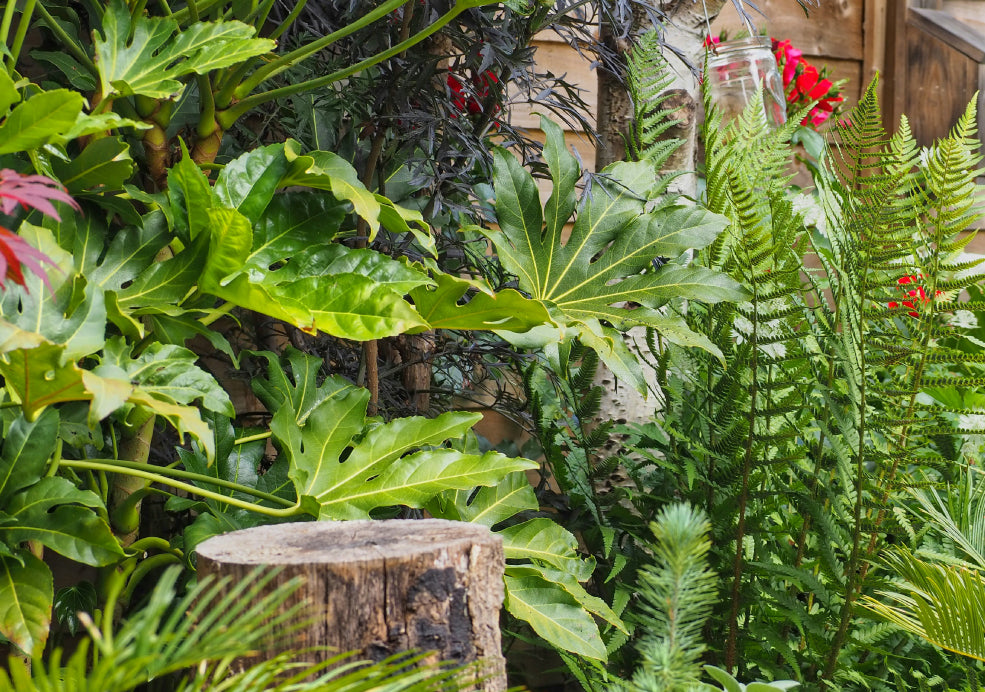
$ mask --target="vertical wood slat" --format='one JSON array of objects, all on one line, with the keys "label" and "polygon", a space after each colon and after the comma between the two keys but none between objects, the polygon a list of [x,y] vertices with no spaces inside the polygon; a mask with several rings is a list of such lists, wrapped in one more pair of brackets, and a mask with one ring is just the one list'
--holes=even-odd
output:
[{"label": "vertical wood slat", "polygon": [[945,136],[963,112],[975,92],[979,92],[978,137],[985,140],[985,115],[982,111],[982,93],[985,89],[985,35],[944,11],[912,7],[905,13],[901,37],[897,37],[896,64],[893,71],[894,123],[903,112],[908,116],[914,136],[921,145],[930,145],[935,139]]}]

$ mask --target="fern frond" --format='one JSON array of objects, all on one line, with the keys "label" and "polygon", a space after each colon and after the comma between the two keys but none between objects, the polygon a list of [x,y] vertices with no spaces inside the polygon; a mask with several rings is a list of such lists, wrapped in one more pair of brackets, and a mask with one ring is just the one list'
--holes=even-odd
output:
[{"label": "fern frond", "polygon": [[634,110],[634,120],[632,134],[628,142],[628,153],[631,160],[650,161],[656,170],[661,170],[668,159],[682,142],[679,138],[664,138],[665,133],[678,122],[671,111],[661,108],[670,96],[666,89],[673,83],[673,75],[662,53],[661,41],[657,32],[653,29],[639,37],[633,48],[627,55],[627,87],[633,102]]}]

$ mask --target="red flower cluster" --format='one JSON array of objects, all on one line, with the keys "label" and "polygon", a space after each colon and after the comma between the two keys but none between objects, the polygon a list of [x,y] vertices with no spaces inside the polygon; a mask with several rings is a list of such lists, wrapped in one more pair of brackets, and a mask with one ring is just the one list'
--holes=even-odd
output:
[{"label": "red flower cluster", "polygon": [[816,101],[815,105],[800,123],[805,126],[818,126],[829,118],[844,98],[839,89],[827,76],[827,68],[818,69],[803,58],[802,51],[794,48],[789,40],[771,39],[773,52],[782,75],[788,106],[794,109]]},{"label": "red flower cluster", "polygon": [[[483,105],[499,82],[498,78],[492,70],[488,70],[471,78],[471,89],[467,89],[463,83],[456,75],[449,73],[447,79],[447,83],[451,94],[453,106],[458,112],[469,115],[477,115],[482,113],[484,109]],[[493,105],[493,113],[499,112],[500,106],[498,102]],[[449,116],[456,119],[458,115],[453,112]]]},{"label": "red flower cluster", "polygon": [[[928,304],[931,300],[922,285],[916,285],[916,281],[922,277],[922,275],[911,275],[898,278],[897,283],[902,287],[912,283],[917,286],[911,289],[903,288],[901,289],[910,300],[891,301],[887,304],[890,309],[899,308],[901,305],[911,309],[907,314],[912,317],[919,317],[916,303],[914,299],[919,300],[920,304],[924,305]],[[943,291],[938,290],[934,292],[936,297],[943,295]]]}]

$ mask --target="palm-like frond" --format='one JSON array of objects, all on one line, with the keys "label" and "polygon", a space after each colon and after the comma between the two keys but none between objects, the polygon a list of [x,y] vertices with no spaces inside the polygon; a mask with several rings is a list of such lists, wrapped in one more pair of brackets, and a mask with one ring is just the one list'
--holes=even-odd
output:
[{"label": "palm-like frond", "polygon": [[907,549],[899,549],[886,556],[885,560],[889,568],[905,580],[905,591],[879,591],[880,601],[873,597],[863,597],[862,602],[867,609],[907,631],[940,647],[978,660],[985,661],[985,595],[985,583],[980,572],[955,565],[942,565],[924,562]]}]

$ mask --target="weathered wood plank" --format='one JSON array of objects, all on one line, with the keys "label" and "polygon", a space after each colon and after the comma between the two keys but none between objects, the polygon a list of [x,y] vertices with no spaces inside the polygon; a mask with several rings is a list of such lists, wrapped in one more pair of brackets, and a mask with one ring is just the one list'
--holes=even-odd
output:
[{"label": "weathered wood plank", "polygon": [[[985,37],[981,37],[981,47],[977,50],[966,40],[970,37],[960,32],[952,33],[958,26],[967,29],[956,20],[943,12],[910,8],[905,31],[905,95],[903,101],[903,111],[908,117],[915,137],[920,144],[929,145],[937,138],[945,136],[964,111],[969,100],[983,85],[982,64],[985,60]],[[979,136],[985,133],[982,127],[985,119],[979,115]]]},{"label": "weathered wood plank", "polygon": [[[797,48],[812,56],[829,56],[833,58],[864,60],[863,34],[864,0],[823,0],[820,7],[812,10],[808,16],[789,0],[762,0],[756,3],[766,16],[757,16],[752,12],[757,28],[766,30],[767,34],[780,39],[790,39]],[[746,29],[731,2],[727,4],[712,27],[713,34],[727,28],[732,34]]]}]

